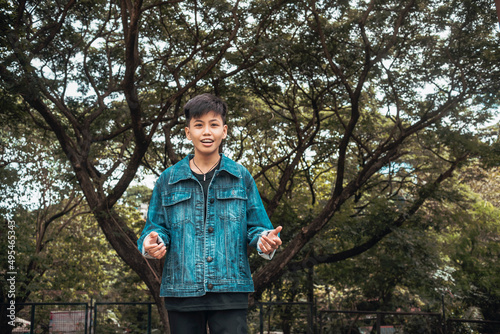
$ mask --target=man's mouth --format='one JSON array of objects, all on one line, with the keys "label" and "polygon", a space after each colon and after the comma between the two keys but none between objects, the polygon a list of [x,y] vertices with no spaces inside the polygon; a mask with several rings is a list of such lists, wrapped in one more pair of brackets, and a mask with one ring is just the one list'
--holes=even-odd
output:
[{"label": "man's mouth", "polygon": [[203,143],[209,144],[214,142],[214,140],[208,139],[204,139],[200,141]]}]

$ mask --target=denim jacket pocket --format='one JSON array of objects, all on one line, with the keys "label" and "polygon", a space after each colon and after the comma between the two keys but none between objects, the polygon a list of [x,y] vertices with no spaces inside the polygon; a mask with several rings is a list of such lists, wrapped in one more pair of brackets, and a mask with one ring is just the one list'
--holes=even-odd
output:
[{"label": "denim jacket pocket", "polygon": [[185,221],[191,219],[190,214],[192,211],[189,201],[191,199],[192,193],[187,191],[177,191],[173,192],[164,192],[162,195],[162,204],[167,211],[167,215],[171,220],[173,224]]},{"label": "denim jacket pocket", "polygon": [[227,188],[221,188],[216,190],[217,206],[218,204],[217,211],[223,220],[227,221],[236,220],[241,220],[245,211],[247,198],[247,194],[245,189],[241,187],[229,187]]}]

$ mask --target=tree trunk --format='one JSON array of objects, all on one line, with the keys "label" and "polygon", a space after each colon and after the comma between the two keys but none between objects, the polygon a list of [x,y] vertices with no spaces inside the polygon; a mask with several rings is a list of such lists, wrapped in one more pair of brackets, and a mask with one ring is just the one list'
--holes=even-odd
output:
[{"label": "tree trunk", "polygon": [[164,328],[168,330],[169,326],[167,312],[165,308],[163,299],[160,295],[161,273],[161,260],[149,260],[142,256],[137,247],[137,238],[133,232],[129,230],[127,226],[121,222],[121,218],[112,210],[103,209],[101,206],[99,211],[95,211],[94,214],[99,224],[107,239],[118,254],[139,276],[146,284],[156,304]]}]

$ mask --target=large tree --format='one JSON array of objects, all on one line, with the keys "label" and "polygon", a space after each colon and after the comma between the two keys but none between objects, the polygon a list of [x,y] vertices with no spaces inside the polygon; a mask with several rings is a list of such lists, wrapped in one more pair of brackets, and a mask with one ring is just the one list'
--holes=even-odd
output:
[{"label": "large tree", "polygon": [[[73,170],[81,191],[110,243],[124,261],[136,271],[148,286],[157,303],[159,311],[166,323],[166,312],[159,294],[160,272],[160,261],[147,261],[138,253],[136,245],[137,236],[113,208],[135,176],[144,156],[159,130],[164,129],[169,164],[178,160],[169,131],[180,122],[181,106],[185,92],[195,93],[198,86],[205,86],[210,83],[217,89],[217,81],[235,74],[259,60],[255,54],[269,15],[265,14],[250,23],[238,2],[213,1],[203,2],[159,1],[81,2],[71,1],[63,3],[2,2],[0,15],[2,59],[0,70],[3,88],[24,100],[35,124],[53,133]],[[224,58],[230,47],[245,50],[238,66],[232,66]],[[266,9],[271,12],[281,5],[277,2]],[[230,67],[230,73],[221,69]]]},{"label": "large tree", "polygon": [[[304,201],[291,198],[304,195],[304,188],[309,189],[313,214],[299,205],[295,211],[303,223],[290,237],[287,247],[274,261],[258,271],[253,277],[259,290],[288,270],[341,261],[364,252],[372,247],[395,229],[406,223],[445,180],[452,176],[454,170],[474,156],[493,163],[498,155],[498,143],[493,132],[480,126],[498,112],[499,72],[497,46],[499,35],[494,28],[494,7],[484,2],[398,1],[342,2],[338,3],[309,1],[286,4],[286,16],[272,33],[280,37],[266,44],[269,56],[250,71],[244,72],[241,77],[249,91],[258,97],[263,109],[272,111],[273,115],[252,123],[247,116],[240,126],[246,131],[242,141],[253,141],[244,154],[253,167],[254,174],[261,187],[269,214],[291,199],[296,205]],[[301,257],[301,263],[293,261],[307,243],[322,232],[332,231],[340,236],[339,231],[352,224],[360,224],[360,238],[340,241],[326,253]],[[355,208],[350,214],[358,219],[349,221],[333,218],[344,209]],[[249,114],[260,105],[244,99],[241,105]],[[384,201],[385,208],[369,220],[368,213]]]},{"label": "large tree", "polygon": [[[365,252],[410,218],[458,166],[474,156],[486,156],[489,142],[481,138],[480,125],[489,120],[500,96],[499,35],[495,30],[495,11],[490,1],[272,1],[92,1],[61,1],[1,3],[0,19],[1,79],[2,89],[22,98],[34,124],[54,134],[77,180],[81,192],[112,247],[146,283],[156,301],[163,320],[167,316],[159,296],[160,262],[145,260],[136,249],[136,235],[114,207],[143,166],[158,173],[187,154],[182,137],[181,107],[190,96],[209,90],[227,99],[233,111],[230,125],[233,129],[225,151],[253,171],[270,215],[277,223],[288,210],[298,219],[284,235],[288,242],[271,263],[260,267],[253,276],[258,293],[288,270],[341,261]],[[339,239],[324,254],[300,254],[306,245],[322,232],[335,236],[343,226],[356,223],[362,231],[349,241]],[[366,215],[382,199],[401,198],[405,201],[388,201],[387,215]],[[335,218],[345,207],[351,216],[364,217],[357,222]],[[310,204],[306,211],[293,198]]]}]

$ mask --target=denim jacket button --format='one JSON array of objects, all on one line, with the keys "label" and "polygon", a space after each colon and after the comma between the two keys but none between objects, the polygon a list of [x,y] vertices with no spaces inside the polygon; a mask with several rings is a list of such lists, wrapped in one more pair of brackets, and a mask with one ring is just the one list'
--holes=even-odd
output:
[{"label": "denim jacket button", "polygon": [[210,256],[208,256],[206,260],[208,261],[206,262],[212,262],[213,260],[214,259]]},{"label": "denim jacket button", "polygon": [[210,226],[208,229],[209,234],[210,233],[213,233],[214,232],[214,228]]},{"label": "denim jacket button", "polygon": [[209,283],[207,286],[208,289],[213,289],[213,284]]},{"label": "denim jacket button", "polygon": [[210,203],[213,204],[214,202],[214,198],[210,198]]}]

